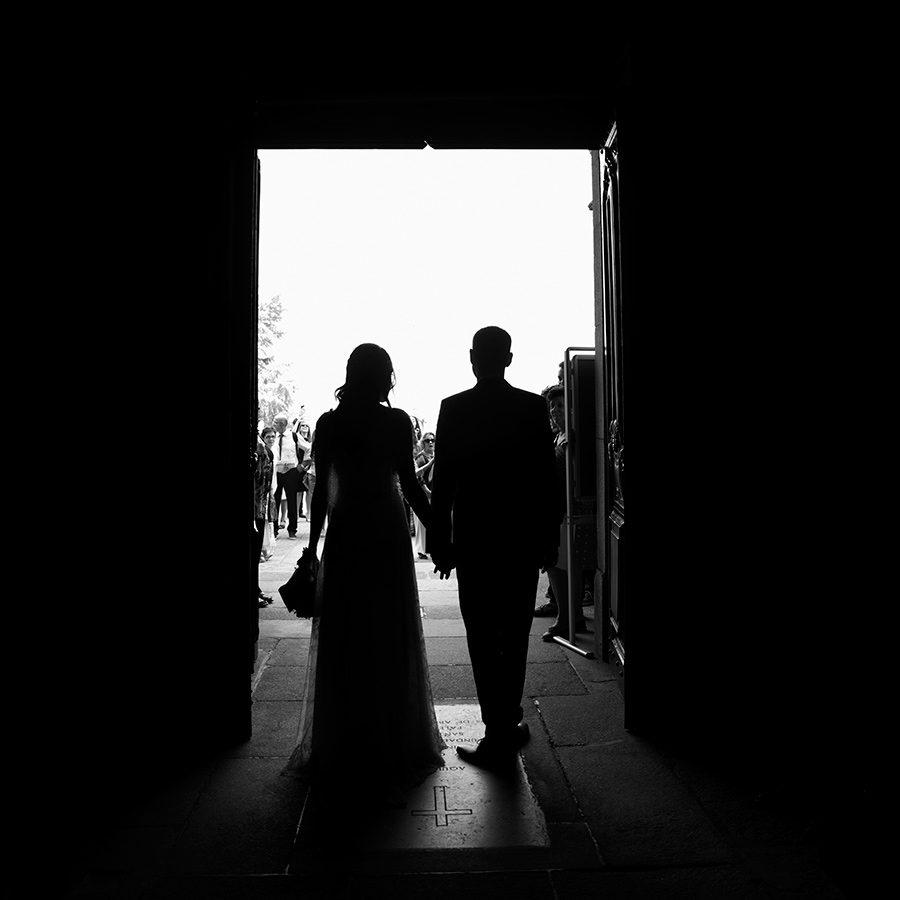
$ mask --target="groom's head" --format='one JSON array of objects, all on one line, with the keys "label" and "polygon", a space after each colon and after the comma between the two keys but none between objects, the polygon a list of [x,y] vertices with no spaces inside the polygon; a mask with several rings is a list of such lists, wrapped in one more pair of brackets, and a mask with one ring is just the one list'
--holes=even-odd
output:
[{"label": "groom's head", "polygon": [[477,379],[490,378],[502,378],[506,368],[512,362],[511,343],[511,337],[506,331],[496,326],[487,326],[476,332],[473,338],[470,359],[473,371]]}]

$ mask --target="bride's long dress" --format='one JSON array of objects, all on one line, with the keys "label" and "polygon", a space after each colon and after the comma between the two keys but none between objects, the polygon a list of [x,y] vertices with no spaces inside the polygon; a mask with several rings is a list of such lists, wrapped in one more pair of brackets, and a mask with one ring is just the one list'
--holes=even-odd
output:
[{"label": "bride's long dress", "polygon": [[412,469],[410,420],[403,411],[374,404],[354,408],[343,401],[337,410],[322,415],[316,427],[317,490],[328,490],[328,524],[319,572],[317,612],[313,619],[298,741],[285,772],[348,775],[346,767],[363,768],[382,785],[412,785],[443,764],[441,752],[445,747],[436,722],[425,649],[411,544],[400,484],[415,507],[428,499],[410,496],[420,489]]}]

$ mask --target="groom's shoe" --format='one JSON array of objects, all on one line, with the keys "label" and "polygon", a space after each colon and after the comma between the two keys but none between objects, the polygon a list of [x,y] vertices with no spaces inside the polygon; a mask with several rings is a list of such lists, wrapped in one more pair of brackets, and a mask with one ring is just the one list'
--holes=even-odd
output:
[{"label": "groom's shoe", "polygon": [[522,747],[530,740],[530,730],[528,724],[522,720],[514,729],[513,736],[514,745],[517,749]]},{"label": "groom's shoe", "polygon": [[458,756],[464,761],[485,769],[498,770],[513,767],[516,757],[516,751],[514,746],[505,742],[492,741],[488,738],[482,738],[474,748],[457,746],[456,751]]}]

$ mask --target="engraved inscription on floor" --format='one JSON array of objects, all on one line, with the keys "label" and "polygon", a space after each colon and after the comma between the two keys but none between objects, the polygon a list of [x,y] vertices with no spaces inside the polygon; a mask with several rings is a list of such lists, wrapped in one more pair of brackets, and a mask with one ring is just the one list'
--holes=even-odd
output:
[{"label": "engraved inscription on floor", "polygon": [[513,775],[501,777],[466,763],[455,753],[457,744],[474,744],[483,734],[479,706],[467,704],[448,704],[435,707],[440,728],[448,747],[443,753],[444,765],[410,794],[405,808],[385,812],[376,840],[377,849],[452,849],[533,846],[549,846],[546,824],[519,759]]}]

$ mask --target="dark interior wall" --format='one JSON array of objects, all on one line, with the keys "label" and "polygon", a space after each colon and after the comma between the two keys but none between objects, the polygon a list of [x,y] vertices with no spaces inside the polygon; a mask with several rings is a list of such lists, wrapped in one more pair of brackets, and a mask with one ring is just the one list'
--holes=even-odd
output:
[{"label": "dark interior wall", "polygon": [[839,258],[822,253],[819,230],[811,225],[804,171],[814,165],[817,149],[798,137],[798,123],[757,77],[716,79],[687,65],[676,79],[641,81],[619,117],[623,249],[629,259],[624,282],[628,486],[627,520],[631,543],[630,600],[633,612],[630,702],[639,730],[743,760],[749,770],[821,791],[859,788],[873,771],[873,725],[878,719],[878,680],[870,674],[878,652],[844,653],[866,617],[859,604],[867,582],[865,526],[848,522],[845,448],[835,438],[835,425],[854,375],[851,359],[842,355],[830,329],[846,302]]},{"label": "dark interior wall", "polygon": [[239,181],[248,185],[252,154],[231,129],[245,113],[234,97],[206,93],[200,103],[186,85],[183,91],[134,91],[113,114],[74,116],[71,132],[83,140],[45,149],[49,160],[66,168],[53,203],[70,213],[42,273],[53,319],[34,313],[44,359],[53,366],[46,390],[66,443],[66,475],[51,525],[58,544],[49,565],[67,580],[66,594],[81,598],[48,637],[54,689],[50,709],[40,709],[48,737],[36,749],[44,771],[54,771],[52,801],[62,857],[116,806],[132,801],[213,749],[247,737],[249,724],[249,618],[256,613],[249,596],[250,381],[253,356],[249,292],[249,197],[233,189]]}]

